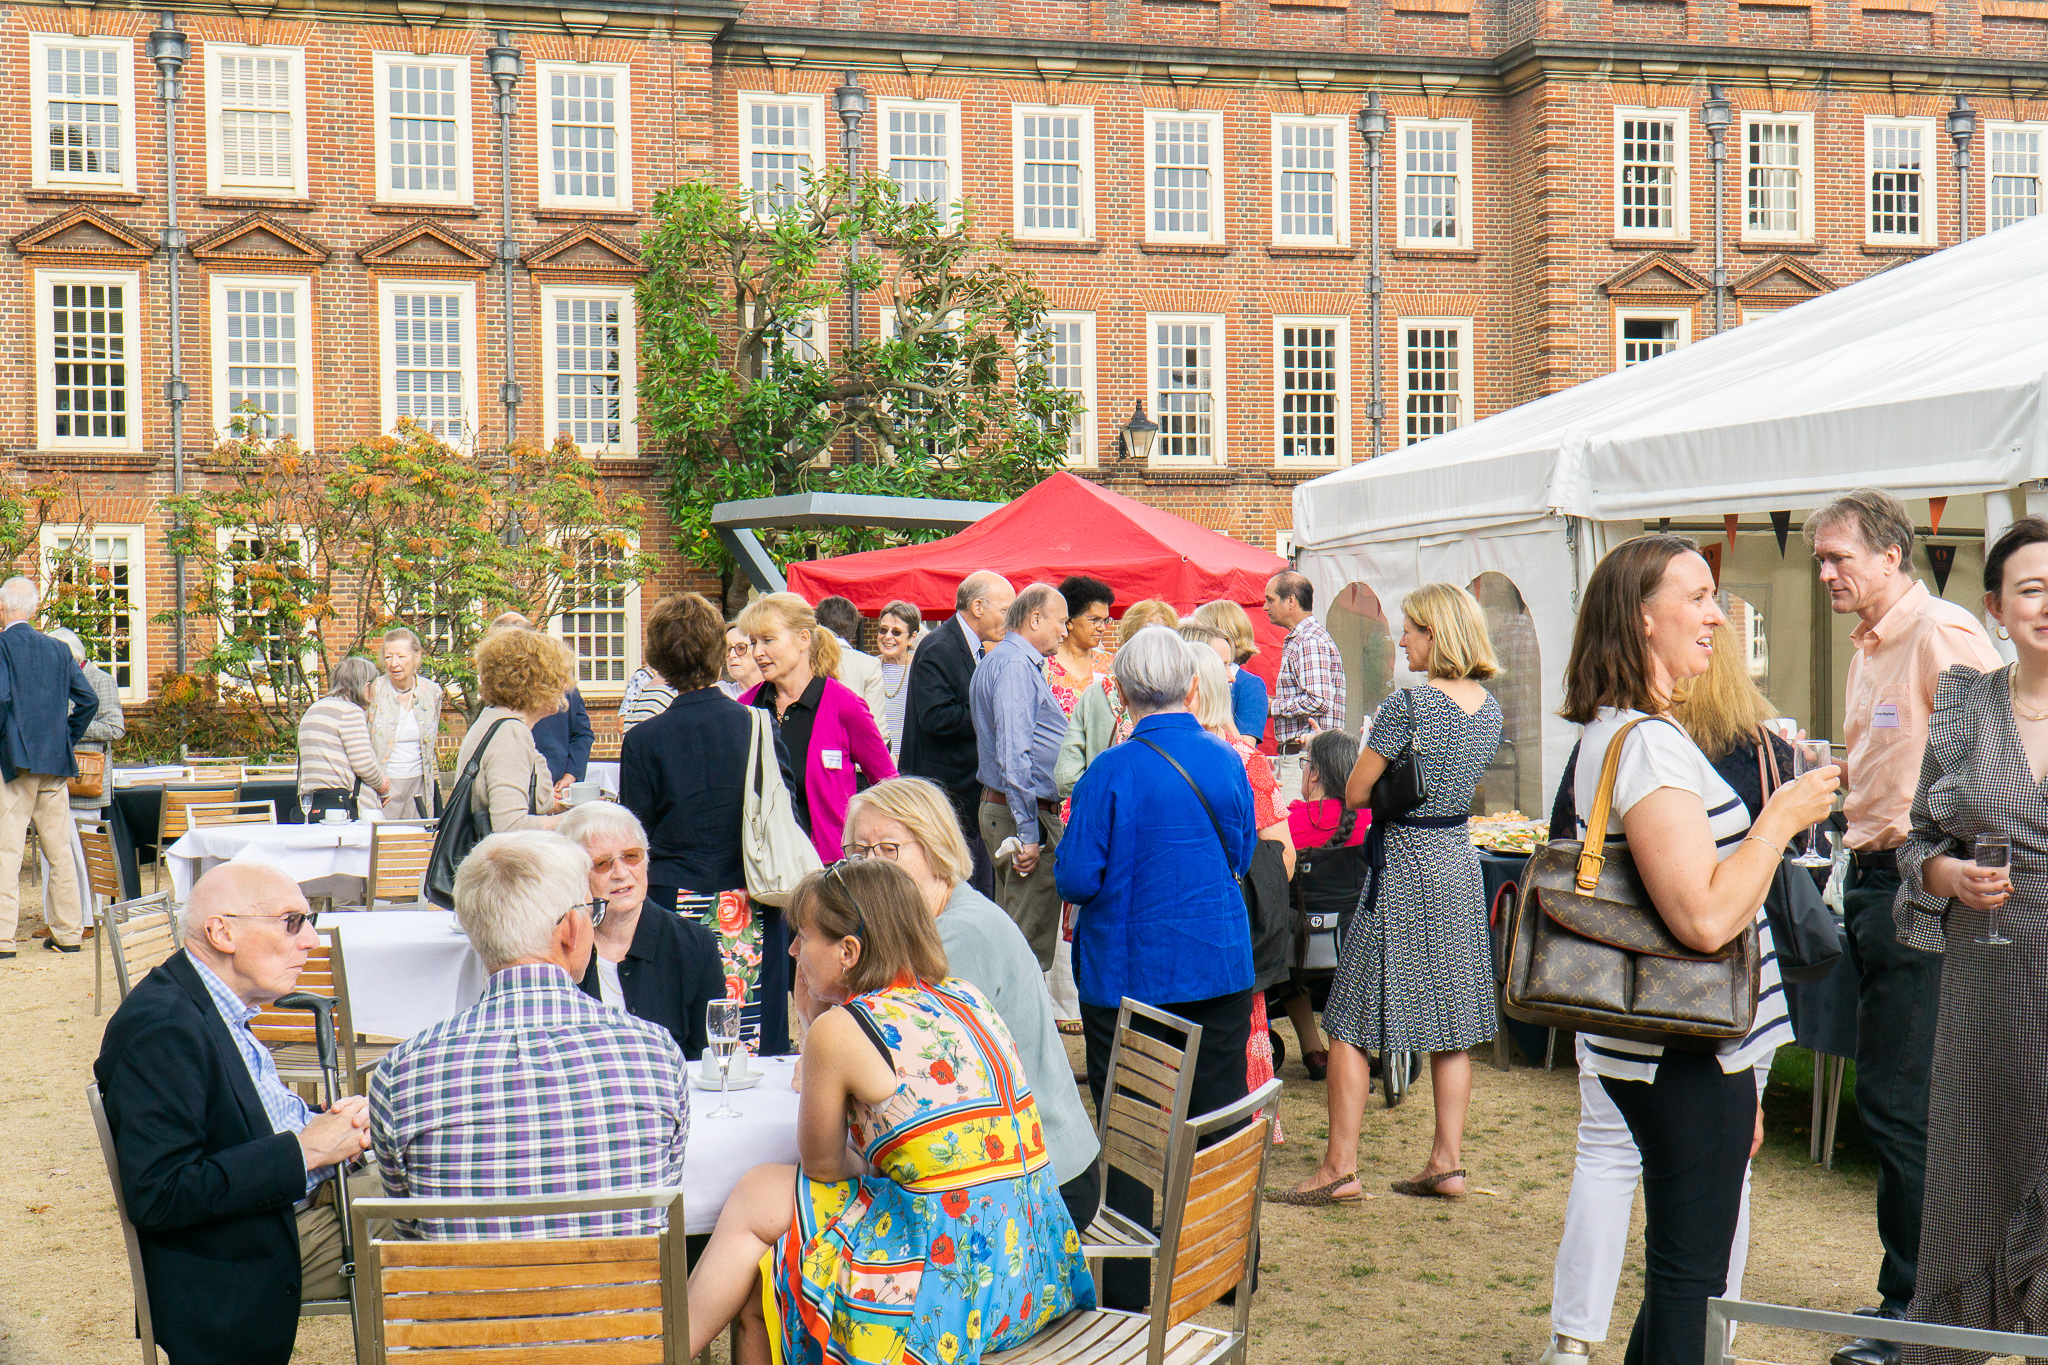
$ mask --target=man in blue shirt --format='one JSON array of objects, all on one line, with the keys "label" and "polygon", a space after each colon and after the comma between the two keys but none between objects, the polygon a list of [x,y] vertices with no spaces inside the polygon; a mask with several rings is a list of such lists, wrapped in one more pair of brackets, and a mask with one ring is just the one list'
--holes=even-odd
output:
[{"label": "man in blue shirt", "polygon": [[[1016,595],[1006,615],[1006,637],[987,652],[974,674],[970,696],[979,760],[978,777],[983,789],[978,824],[983,840],[996,860],[993,898],[1012,917],[1029,941],[1042,971],[1051,969],[1058,935],[1061,904],[1045,854],[1056,848],[1061,837],[1060,804],[1052,773],[1069,721],[1050,690],[1044,661],[1065,637],[1068,613],[1063,596],[1050,584],[1034,583]],[[1006,860],[999,856],[1006,840],[1015,840],[1014,855]]]},{"label": "man in blue shirt", "polygon": [[[1100,1111],[1120,1001],[1126,996],[1202,1026],[1189,1112],[1200,1115],[1245,1097],[1254,980],[1249,914],[1238,880],[1249,868],[1257,840],[1252,795],[1242,762],[1230,747],[1205,731],[1187,709],[1195,671],[1189,646],[1174,630],[1154,625],[1139,632],[1118,653],[1112,670],[1135,727],[1127,741],[1101,752],[1073,789],[1070,821],[1056,858],[1057,891],[1078,906],[1074,940],[1074,968],[1081,1002],[1089,1086]],[[1105,1307],[1143,1309],[1148,1295],[1144,1263],[1117,1259],[1106,1264],[1100,1292]],[[1113,1171],[1106,1190],[1108,1205],[1151,1227],[1151,1194],[1145,1187]],[[1133,1026],[1182,1047],[1185,1039],[1139,1017]]]}]

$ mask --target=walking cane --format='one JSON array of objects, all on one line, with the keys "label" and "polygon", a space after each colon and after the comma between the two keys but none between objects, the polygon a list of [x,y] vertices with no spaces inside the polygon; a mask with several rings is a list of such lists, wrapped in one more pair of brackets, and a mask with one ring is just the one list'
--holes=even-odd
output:
[{"label": "walking cane", "polygon": [[[327,1105],[331,1110],[342,1096],[333,1014],[336,1002],[333,998],[302,991],[280,997],[275,1003],[278,1008],[309,1010],[315,1015],[315,1041],[323,1074]],[[342,1274],[350,1283],[350,1296],[353,1300],[354,1261],[346,1162],[335,1170],[337,1215],[340,1221],[342,1249]]]}]

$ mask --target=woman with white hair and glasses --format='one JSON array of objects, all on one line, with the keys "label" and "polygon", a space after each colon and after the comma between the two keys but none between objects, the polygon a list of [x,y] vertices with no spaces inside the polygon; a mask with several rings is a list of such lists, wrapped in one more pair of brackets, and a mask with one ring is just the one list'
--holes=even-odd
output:
[{"label": "woman with white hair and glasses", "polygon": [[[1253,795],[1241,758],[1189,713],[1195,675],[1190,651],[1174,628],[1145,627],[1123,645],[1112,664],[1115,681],[1134,724],[1129,739],[1096,755],[1072,791],[1072,817],[1056,854],[1056,880],[1061,896],[1075,904],[1074,967],[1081,1001],[1089,1086],[1100,1109],[1120,1002],[1125,996],[1202,1025],[1189,1112],[1206,1113],[1245,1097],[1254,979],[1249,919],[1239,880],[1250,866],[1257,841]],[[1147,1264],[1120,1259],[1106,1266],[1102,1299],[1110,1307],[1140,1309],[1148,1297]],[[1150,1227],[1152,1192],[1126,1177],[1111,1174],[1107,1205]]]},{"label": "woman with white hair and glasses", "polygon": [[633,812],[611,802],[591,802],[575,807],[564,816],[556,831],[575,841],[591,858],[590,888],[593,899],[605,902],[605,916],[596,931],[595,951],[580,983],[582,991],[616,1008],[667,1028],[687,1058],[699,1056],[708,1045],[706,1005],[727,995],[718,941],[702,920],[678,915],[648,900],[649,838]]}]

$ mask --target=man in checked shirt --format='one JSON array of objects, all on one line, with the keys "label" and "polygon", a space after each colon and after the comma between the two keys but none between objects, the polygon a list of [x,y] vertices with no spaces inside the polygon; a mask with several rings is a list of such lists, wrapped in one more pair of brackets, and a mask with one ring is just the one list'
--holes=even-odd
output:
[{"label": "man in checked shirt", "polygon": [[1304,576],[1291,570],[1275,575],[1266,586],[1264,605],[1269,621],[1288,631],[1270,708],[1279,758],[1278,775],[1285,790],[1298,794],[1306,742],[1320,730],[1344,728],[1346,707],[1346,682],[1341,656],[1326,628],[1312,613],[1313,588]]},{"label": "man in checked shirt", "polygon": [[[492,975],[478,1004],[394,1048],[373,1073],[370,1088],[370,1130],[387,1192],[393,1197],[456,1198],[583,1194],[680,1186],[688,1127],[685,1061],[669,1031],[605,1005],[578,989],[594,948],[594,920],[602,919],[603,903],[589,898],[589,857],[576,843],[554,832],[522,831],[493,835],[478,843],[458,870],[454,890],[457,918]],[[416,1231],[428,1238],[644,1236],[660,1232],[666,1211],[652,1209],[535,1219],[421,1220]]]}]

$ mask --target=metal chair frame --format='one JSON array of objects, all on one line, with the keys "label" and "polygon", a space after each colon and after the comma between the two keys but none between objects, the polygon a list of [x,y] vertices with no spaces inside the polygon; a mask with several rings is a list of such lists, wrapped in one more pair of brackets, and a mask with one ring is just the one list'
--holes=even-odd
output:
[{"label": "metal chair frame", "polygon": [[[177,909],[169,891],[162,891],[130,900],[116,902],[106,908],[100,927],[112,963],[119,1000],[124,1000],[137,982],[130,958],[131,950],[138,946],[131,935],[141,935],[142,946],[155,947],[158,929],[162,930],[162,943],[167,949],[163,956],[168,957],[179,948]],[[163,916],[160,924],[149,922],[157,915]]]},{"label": "metal chair frame", "polygon": [[[481,1347],[502,1345],[505,1358],[531,1362],[653,1359],[642,1341],[605,1342],[573,1337],[575,1322],[597,1323],[603,1272],[577,1271],[603,1262],[649,1259],[633,1252],[653,1251],[657,1260],[661,1323],[660,1360],[675,1365],[688,1359],[689,1327],[681,1189],[661,1189],[579,1196],[538,1196],[484,1199],[358,1199],[351,1202],[352,1243],[356,1253],[355,1318],[359,1365],[388,1365],[394,1346],[402,1351],[398,1359],[431,1365],[441,1347],[452,1359],[473,1360]],[[374,1238],[372,1225],[424,1218],[529,1218],[665,1208],[667,1228],[654,1237],[424,1241]],[[448,1300],[420,1317],[391,1319],[391,1278],[427,1292],[410,1301],[425,1308],[435,1280],[450,1281]],[[505,1331],[464,1339],[456,1308],[466,1300],[482,1310],[496,1301],[505,1314],[470,1321],[504,1324]],[[551,1290],[594,1300],[582,1310],[545,1304]],[[518,1335],[522,1323],[535,1334],[553,1331],[551,1338],[524,1340]],[[549,1281],[541,1273],[552,1264],[567,1272]]]},{"label": "metal chair frame", "polygon": [[185,807],[189,828],[203,828],[239,824],[277,825],[276,803],[270,800],[254,801],[236,800],[216,803],[194,803]]},{"label": "metal chair frame", "polygon": [[[363,909],[374,910],[384,903],[383,909],[426,908],[423,893],[424,877],[433,846],[433,834],[438,822],[429,820],[383,820],[371,825],[370,861],[363,894]],[[401,855],[406,862],[418,862],[417,873],[411,876],[405,894],[399,894],[383,885],[387,877],[386,859]],[[398,831],[408,831],[408,837],[401,837]]]},{"label": "metal chair frame", "polygon": [[[160,888],[168,847],[190,828],[188,811],[193,804],[232,803],[239,799],[239,783],[228,785],[206,784],[168,784],[164,787],[154,848],[153,869],[153,888]],[[204,802],[198,798],[212,798]]]},{"label": "metal chair frame", "polygon": [[[1873,1331],[1873,1318],[1849,1313],[1780,1306],[1726,1298],[1708,1299],[1704,1365],[1734,1365],[1737,1360],[1729,1340],[1731,1326],[1737,1322],[1846,1338],[1866,1337]],[[2021,1334],[1909,1321],[1887,1320],[1881,1324],[1885,1341],[2031,1359],[2048,1358],[2048,1335]]]},{"label": "metal chair frame", "polygon": [[111,822],[76,811],[73,817],[84,858],[82,868],[83,894],[92,897],[91,920],[96,927],[94,934],[94,1013],[96,1018],[103,1010],[103,990],[107,956],[105,923],[110,905],[121,902],[124,890],[114,847]]},{"label": "metal chair frame", "polygon": [[[1097,1187],[1106,1194],[1111,1166],[1150,1187],[1162,1205],[1173,1179],[1174,1135],[1188,1115],[1195,1073],[1194,1062],[1203,1034],[1201,1025],[1126,997],[1121,1001],[1097,1125],[1100,1148],[1096,1161]],[[1099,1280],[1105,1259],[1139,1258],[1157,1261],[1161,1245],[1158,1234],[1107,1206],[1106,1199],[1087,1228],[1080,1230],[1082,1252]],[[1133,1019],[1141,1017],[1183,1034],[1185,1044],[1176,1052],[1171,1044],[1133,1028]]]},{"label": "metal chair frame", "polygon": [[[347,1094],[367,1094],[367,1074],[401,1039],[358,1034],[350,1007],[345,956],[339,937],[330,930],[321,930],[319,946],[312,950],[297,987],[298,991],[327,996],[335,1000],[334,1023]],[[272,1053],[281,1078],[289,1085],[318,1083],[322,1078],[312,1030],[284,1023],[272,1015],[282,1012],[274,1009],[261,1012],[249,1026]]]}]

